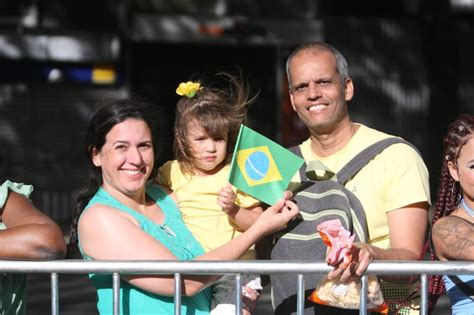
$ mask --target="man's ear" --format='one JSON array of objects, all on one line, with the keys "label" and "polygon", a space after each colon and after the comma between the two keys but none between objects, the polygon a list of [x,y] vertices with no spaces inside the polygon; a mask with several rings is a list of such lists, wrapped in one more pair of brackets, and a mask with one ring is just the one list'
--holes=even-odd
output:
[{"label": "man's ear", "polygon": [[289,89],[289,93],[290,101],[292,107],[295,112],[296,110],[294,104],[293,95],[294,97],[291,86]]},{"label": "man's ear", "polygon": [[350,101],[353,97],[354,93],[354,87],[352,79],[350,77],[348,78],[347,78],[344,84],[345,88],[345,99],[346,101]]},{"label": "man's ear", "polygon": [[459,181],[459,176],[458,172],[457,167],[454,162],[450,161],[448,163],[448,169],[452,178],[456,181]]},{"label": "man's ear", "polygon": [[92,153],[92,160],[93,164],[97,167],[101,167],[101,158],[99,153],[101,153],[95,148],[93,148]]}]

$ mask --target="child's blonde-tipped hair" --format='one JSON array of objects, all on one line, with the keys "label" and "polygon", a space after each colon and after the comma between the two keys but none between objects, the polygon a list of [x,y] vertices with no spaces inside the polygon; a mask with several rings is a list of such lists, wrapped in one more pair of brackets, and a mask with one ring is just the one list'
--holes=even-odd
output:
[{"label": "child's blonde-tipped hair", "polygon": [[220,138],[227,134],[227,149],[225,163],[230,162],[234,146],[237,138],[240,125],[246,121],[246,106],[255,99],[248,100],[249,94],[248,87],[243,81],[241,76],[238,78],[226,73],[219,73],[229,81],[229,86],[228,90],[224,90],[202,87],[192,98],[182,97],[178,102],[176,108],[176,114],[174,130],[175,142],[174,146],[176,158],[180,163],[183,173],[193,175],[194,166],[191,151],[187,141],[188,137],[188,124],[192,121],[198,122],[210,137],[215,138]]}]

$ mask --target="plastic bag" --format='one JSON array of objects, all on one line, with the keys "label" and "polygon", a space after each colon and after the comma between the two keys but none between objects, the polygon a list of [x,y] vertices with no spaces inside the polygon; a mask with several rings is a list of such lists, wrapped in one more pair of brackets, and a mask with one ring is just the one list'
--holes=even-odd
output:
[{"label": "plastic bag", "polygon": [[[343,283],[325,278],[325,279],[320,282],[309,298],[313,302],[324,305],[328,305],[340,308],[349,309],[359,309],[360,303],[360,281],[351,281],[347,283]],[[387,313],[388,309],[386,304],[378,282],[377,277],[373,275],[368,275],[367,309],[371,311],[383,313]]]},{"label": "plastic bag", "polygon": [[[359,309],[360,305],[360,279],[343,283],[338,280],[329,280],[326,276],[317,286],[309,298],[312,301],[319,304],[332,306],[347,309]],[[316,227],[328,249],[326,260],[328,264],[334,267],[341,265],[348,265],[351,261],[351,250],[355,235],[350,234],[342,225],[339,219],[324,221]],[[385,302],[377,277],[373,275],[368,275],[367,306],[369,311],[384,313],[388,313],[388,308]]]}]

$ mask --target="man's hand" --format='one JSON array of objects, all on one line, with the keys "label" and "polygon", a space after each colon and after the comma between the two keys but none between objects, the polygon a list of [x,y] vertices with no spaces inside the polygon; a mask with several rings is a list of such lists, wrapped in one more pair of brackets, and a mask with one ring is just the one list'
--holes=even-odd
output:
[{"label": "man's hand", "polygon": [[328,274],[328,278],[331,280],[339,279],[343,283],[347,282],[352,279],[361,277],[367,269],[369,264],[374,260],[375,254],[375,250],[373,246],[369,244],[357,242],[353,244],[351,251],[351,260],[345,264],[341,264],[335,269]]}]

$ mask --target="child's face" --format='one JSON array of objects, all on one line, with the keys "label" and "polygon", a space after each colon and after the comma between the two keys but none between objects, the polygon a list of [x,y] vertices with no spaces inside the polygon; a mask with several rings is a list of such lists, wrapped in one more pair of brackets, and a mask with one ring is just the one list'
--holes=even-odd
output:
[{"label": "child's face", "polygon": [[193,160],[192,162],[194,167],[195,172],[199,175],[211,175],[219,171],[223,167],[222,162],[226,159],[227,145],[227,134],[222,135],[222,137],[215,139],[209,136],[199,123],[193,120],[187,125],[187,133],[188,137],[187,141],[189,145]]}]

